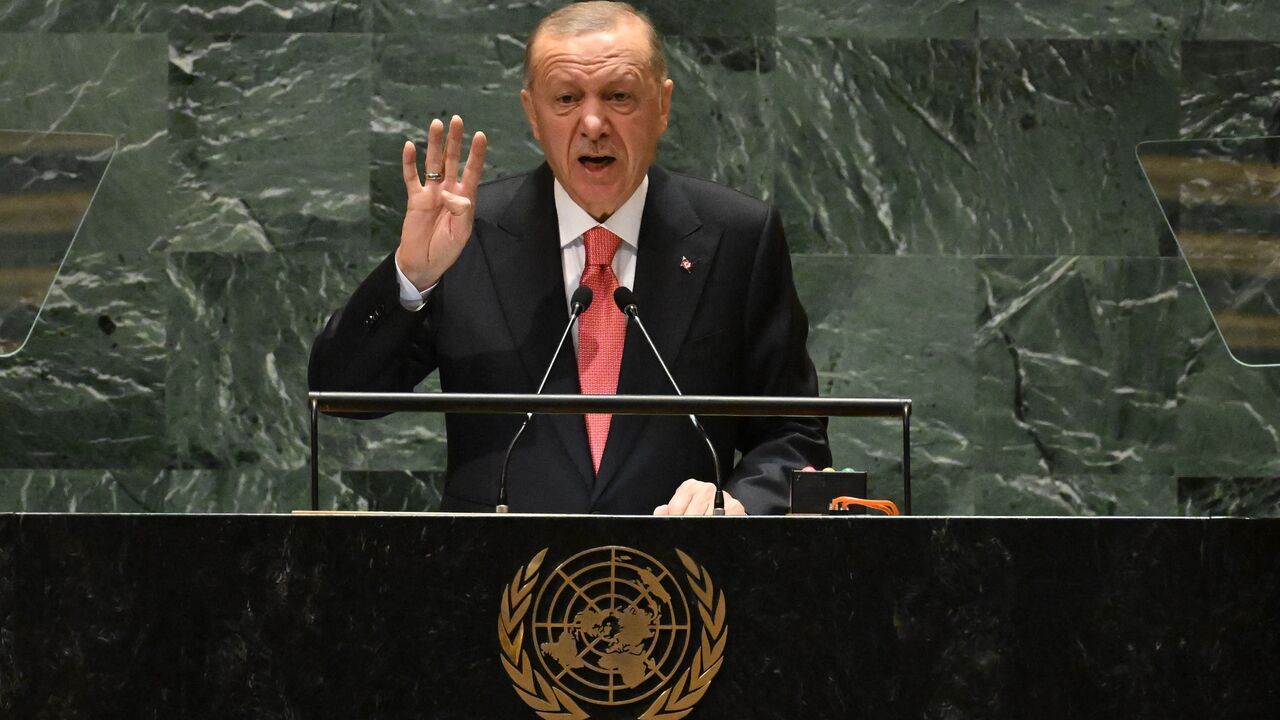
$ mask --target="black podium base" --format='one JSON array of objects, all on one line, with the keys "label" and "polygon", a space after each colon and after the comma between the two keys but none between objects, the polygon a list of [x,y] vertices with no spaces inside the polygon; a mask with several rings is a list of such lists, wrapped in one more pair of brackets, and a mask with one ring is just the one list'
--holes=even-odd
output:
[{"label": "black podium base", "polygon": [[0,718],[536,718],[533,699],[598,718],[678,717],[672,699],[693,707],[693,718],[1149,718],[1274,717],[1280,710],[1280,520],[1175,519],[813,518],[698,519],[495,516],[236,516],[0,515]]}]

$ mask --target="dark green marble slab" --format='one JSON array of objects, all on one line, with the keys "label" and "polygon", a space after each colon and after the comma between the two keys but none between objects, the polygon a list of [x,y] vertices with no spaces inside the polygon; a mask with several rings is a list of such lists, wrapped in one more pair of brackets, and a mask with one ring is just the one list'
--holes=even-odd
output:
[{"label": "dark green marble slab", "polygon": [[1199,39],[1280,41],[1280,5],[1274,0],[1183,0],[1184,14],[1184,33],[1186,37]]},{"label": "dark green marble slab", "polygon": [[1178,485],[1172,476],[1106,476],[1102,475],[1066,476],[1047,476],[1037,473],[1015,475],[998,472],[984,477],[974,492],[976,496],[974,514],[993,516],[1167,516],[1180,514],[1177,492]]},{"label": "dark green marble slab", "polygon": [[370,42],[367,35],[262,35],[234,37],[188,36],[171,39],[169,139],[175,194],[175,227],[162,246],[165,250],[239,252],[312,246],[365,248],[368,236],[368,104],[371,70]]},{"label": "dark green marble slab", "polygon": [[341,484],[346,490],[335,501],[335,506],[341,509],[365,511],[401,512],[432,511],[438,509],[442,496],[445,472],[383,471],[344,471],[341,475]]},{"label": "dark green marble slab", "polygon": [[64,35],[0,34],[0,127],[13,130],[96,133],[114,136],[119,144],[71,256],[81,251],[123,252],[134,262],[168,225],[164,160],[165,132],[165,43],[162,35]]},{"label": "dark green marble slab", "polygon": [[[493,32],[515,34],[522,42],[539,20],[551,11],[567,4],[564,0],[531,0],[527,2],[503,3],[486,0],[459,0],[448,2],[433,0],[411,0],[405,3],[394,0],[370,0],[372,9],[372,28],[374,32],[403,33],[430,32],[441,38],[454,33]],[[775,31],[776,15],[774,0],[707,0],[693,4],[676,0],[635,0],[632,4],[649,15],[660,33],[667,35],[713,36],[724,37],[771,34]]]},{"label": "dark green marble slab", "polygon": [[147,470],[41,469],[0,469],[0,509],[22,508],[23,512],[64,512],[131,513],[164,511],[168,482],[162,473]]},{"label": "dark green marble slab", "polygon": [[775,103],[772,80],[776,75],[776,47],[772,39],[762,37],[734,38],[682,37],[667,38],[668,70],[674,84],[670,125],[660,143],[657,162],[672,170],[720,182],[759,199],[769,199],[773,195],[776,144]]},{"label": "dark green marble slab", "polygon": [[1180,136],[1184,138],[1251,137],[1266,135],[1280,135],[1280,43],[1203,41],[1182,43],[1183,52],[1180,113]]},{"label": "dark green marble slab", "polygon": [[[283,470],[261,466],[247,466],[230,469],[193,469],[165,470],[164,477],[166,488],[163,511],[167,513],[233,513],[237,514],[286,513],[310,508],[310,474],[305,469]],[[332,482],[321,482],[322,508],[333,508],[332,498],[338,488]]]},{"label": "dark green marble slab", "polygon": [[501,3],[488,0],[454,0],[446,3],[433,0],[368,0],[370,8],[371,28],[374,33],[414,34],[430,34],[433,49],[437,44],[448,46],[451,37],[468,33],[501,33],[516,36],[521,44],[539,20],[551,11],[568,4],[568,0],[531,0],[515,3]]},{"label": "dark green marble slab", "polygon": [[976,101],[973,82],[977,56],[973,42],[933,40],[891,41],[783,39],[773,83],[778,115],[778,161],[777,192],[792,249],[802,252],[958,255],[974,254],[978,249],[979,158],[975,145]]},{"label": "dark green marble slab", "polygon": [[938,38],[961,39],[974,37],[977,28],[979,3],[975,0],[870,0],[854,3],[837,0],[779,0],[777,10],[777,33],[784,37],[858,38],[869,39],[910,38]]},{"label": "dark green marble slab", "polygon": [[1183,0],[1110,0],[1103,2],[1044,0],[978,0],[979,32],[983,38],[1126,38],[1141,39],[1178,37],[1181,30]]},{"label": "dark green marble slab", "polygon": [[[171,356],[166,376],[167,435],[172,461],[180,468],[245,471],[256,470],[262,478],[278,471],[301,471],[308,467],[309,449],[306,367],[312,341],[326,321],[381,258],[367,253],[296,252],[231,255],[208,253],[175,253],[170,256],[170,275],[176,288],[176,300],[169,313]],[[321,418],[322,466],[327,481],[335,481],[339,470],[436,470],[444,467],[443,421],[438,416],[403,414],[367,421]],[[435,387],[430,379],[422,389]]]},{"label": "dark green marble slab", "polygon": [[1179,477],[1177,485],[1179,506],[1183,514],[1194,516],[1216,516],[1275,517],[1280,516],[1280,477],[1254,478],[1217,478]]},{"label": "dark green marble slab", "polygon": [[104,133],[118,137],[119,148],[25,348],[17,356],[0,359],[0,468],[153,468],[162,465],[163,425],[164,290],[162,266],[146,251],[168,224],[164,153],[165,44],[155,35],[84,35],[62,36],[8,35],[0,36],[0,126],[23,129]]},{"label": "dark green marble slab", "polygon": [[982,425],[979,447],[981,468],[1004,477],[1060,478],[1086,476],[1172,478],[1177,455],[1178,385],[1190,344],[1180,324],[1188,304],[1199,301],[1181,271],[1181,260],[1077,258],[1046,259],[987,258],[978,261],[977,395],[975,408]]},{"label": "dark green marble slab", "polygon": [[1240,365],[1231,358],[1206,309],[1198,299],[1184,314],[1179,330],[1188,333],[1190,347],[1178,380],[1178,395],[1175,467],[1180,476],[1223,478],[1280,477],[1280,374],[1273,368],[1251,368]]},{"label": "dark green marble slab", "polygon": [[[974,291],[973,260],[924,257],[841,256],[796,256],[795,278],[812,327],[808,345],[818,373],[820,396],[910,398],[913,402],[912,433],[913,510],[917,513],[960,514],[972,512],[972,448],[977,430],[973,413],[975,379],[972,334]],[[902,503],[900,422],[849,418],[833,420],[829,429],[835,466],[867,471],[872,493]]]},{"label": "dark green marble slab", "polygon": [[111,3],[92,0],[72,0],[68,2],[45,0],[10,0],[0,12],[0,30],[32,32],[174,32],[351,32],[366,29],[368,14],[366,7],[368,0],[254,0],[237,4],[223,0],[115,0]]},{"label": "dark green marble slab", "polygon": [[983,200],[976,220],[983,233],[980,248],[984,253],[1007,255],[1066,255],[1148,256],[1160,254],[1165,224],[1138,166],[1133,148],[1141,140],[1176,136],[1178,47],[1167,42],[1065,41],[985,41],[981,44],[978,173]]},{"label": "dark green marble slab", "polygon": [[165,352],[164,291],[156,270],[131,264],[119,254],[73,252],[49,295],[40,319],[27,345],[18,355],[0,360],[0,467],[15,468],[156,468],[163,464],[164,408],[163,368]]}]

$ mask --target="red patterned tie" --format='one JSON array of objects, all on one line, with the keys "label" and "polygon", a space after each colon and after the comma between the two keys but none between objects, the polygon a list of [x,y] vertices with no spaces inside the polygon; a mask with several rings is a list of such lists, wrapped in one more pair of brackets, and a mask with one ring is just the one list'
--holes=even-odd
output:
[{"label": "red patterned tie", "polygon": [[[613,301],[613,294],[620,284],[611,266],[613,256],[621,240],[618,236],[603,227],[598,226],[583,233],[586,246],[586,264],[580,283],[592,289],[594,301],[579,320],[578,367],[581,391],[585,394],[616,394],[627,321]],[[593,466],[598,474],[611,422],[611,414],[586,414],[585,420]]]}]

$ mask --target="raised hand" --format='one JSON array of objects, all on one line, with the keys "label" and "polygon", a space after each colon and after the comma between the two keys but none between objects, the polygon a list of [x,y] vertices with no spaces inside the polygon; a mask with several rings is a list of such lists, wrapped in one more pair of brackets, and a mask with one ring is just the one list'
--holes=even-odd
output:
[{"label": "raised hand", "polygon": [[402,167],[408,202],[396,259],[401,271],[420,291],[432,287],[455,261],[471,235],[474,221],[476,193],[483,169],[487,140],[483,132],[476,132],[472,139],[467,161],[460,180],[458,175],[463,133],[463,120],[456,115],[451,118],[446,139],[444,123],[437,118],[430,123],[425,159],[425,182],[421,181],[417,165],[417,147],[407,140],[402,151]]}]

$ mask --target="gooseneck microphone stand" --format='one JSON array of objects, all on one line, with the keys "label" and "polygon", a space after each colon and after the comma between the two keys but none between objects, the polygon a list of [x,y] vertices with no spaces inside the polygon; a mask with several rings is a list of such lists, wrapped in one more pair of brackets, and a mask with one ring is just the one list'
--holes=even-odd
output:
[{"label": "gooseneck microphone stand", "polygon": [[[573,294],[570,304],[571,316],[565,327],[552,358],[548,365],[535,394],[541,395],[560,353],[571,330],[581,315],[592,303],[593,293],[590,287],[581,284]],[[518,441],[534,416],[532,412],[527,412],[524,420],[508,446],[501,469],[498,499],[494,509],[496,513],[508,513],[507,479],[508,470],[512,455]]]},{"label": "gooseneck microphone stand", "polygon": [[[633,292],[624,286],[619,286],[614,293],[614,300],[618,307],[630,320],[634,320],[677,395],[684,396],[639,316]],[[724,497],[720,464],[716,450],[709,436],[695,414],[690,413],[688,417],[705,442],[712,460],[716,488],[713,504],[712,515],[725,516]]]}]

